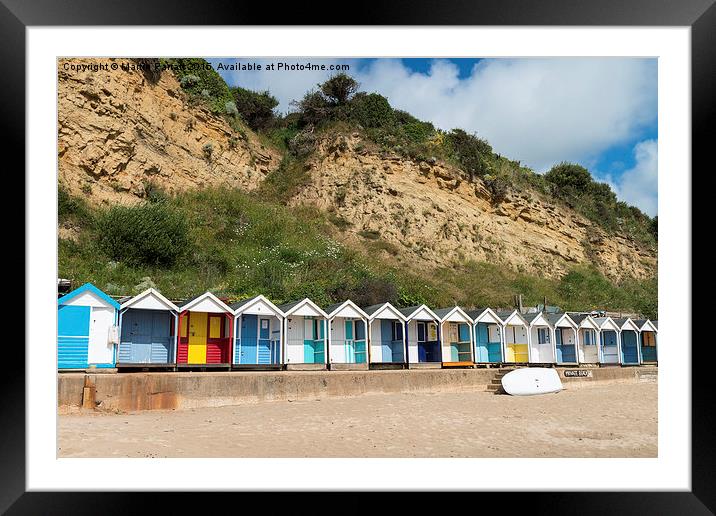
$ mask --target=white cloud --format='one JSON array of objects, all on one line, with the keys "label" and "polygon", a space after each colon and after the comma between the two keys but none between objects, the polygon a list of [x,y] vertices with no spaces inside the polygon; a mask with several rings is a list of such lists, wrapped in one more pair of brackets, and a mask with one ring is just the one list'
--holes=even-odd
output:
[{"label": "white cloud", "polygon": [[[356,60],[285,58],[253,60],[261,63],[276,62],[351,63],[350,73],[361,83],[361,90],[380,93],[388,98],[392,105],[447,130],[459,127],[486,139],[496,152],[519,161],[542,173],[559,161],[574,161],[593,168],[602,153],[613,146],[637,140],[643,129],[655,123],[657,114],[657,65],[655,59],[619,58],[536,58],[483,60],[476,64],[469,75],[461,79],[458,67],[450,61],[435,59],[427,73],[414,72],[397,59],[378,59],[359,69]],[[228,82],[256,90],[268,90],[280,100],[279,111],[290,110],[290,102],[299,98],[335,72],[325,71],[280,72],[276,71],[244,72],[233,72]],[[656,177],[649,195],[642,194],[647,184],[636,182],[647,176],[648,157],[649,142],[638,149],[637,166],[613,183],[620,198],[647,211],[656,211]],[[656,169],[655,141],[652,169]]]},{"label": "white cloud", "polygon": [[634,148],[635,163],[632,169],[627,170],[617,179],[610,178],[608,182],[619,198],[631,205],[638,207],[644,212],[651,216],[657,215],[658,199],[658,153],[656,140],[645,140],[637,144]]},{"label": "white cloud", "polygon": [[655,60],[616,58],[539,58],[535,59],[494,59],[482,61],[475,66],[470,76],[460,80],[458,67],[447,61],[434,61],[428,74],[413,73],[398,60],[379,60],[357,75],[365,91],[378,91],[387,97],[394,106],[434,123],[444,129],[459,127],[474,132],[488,140],[496,151],[542,172],[561,160],[586,162],[613,145],[635,137],[639,130],[656,119],[656,64]]}]

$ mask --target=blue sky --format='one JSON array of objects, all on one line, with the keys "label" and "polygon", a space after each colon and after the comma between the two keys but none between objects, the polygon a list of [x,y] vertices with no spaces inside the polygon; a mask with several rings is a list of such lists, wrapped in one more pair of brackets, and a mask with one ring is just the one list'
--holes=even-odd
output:
[{"label": "blue sky", "polygon": [[268,90],[281,101],[278,110],[285,112],[291,109],[290,101],[297,99],[335,72],[328,70],[266,70],[268,64],[349,64],[351,74],[360,82],[362,90],[384,94],[394,107],[405,110],[446,130],[459,127],[487,139],[496,151],[542,172],[561,161],[577,162],[588,168],[597,180],[608,182],[619,198],[654,216],[657,211],[657,59],[625,58],[376,59],[295,58],[272,58],[208,59],[214,64],[262,64],[262,71],[218,70],[228,83],[256,90]]}]

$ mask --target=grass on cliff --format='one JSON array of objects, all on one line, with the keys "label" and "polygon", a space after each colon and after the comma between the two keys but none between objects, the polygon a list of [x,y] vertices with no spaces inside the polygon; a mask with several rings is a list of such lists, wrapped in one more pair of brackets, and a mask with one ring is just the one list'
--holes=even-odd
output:
[{"label": "grass on cliff", "polygon": [[[620,285],[613,284],[593,268],[577,267],[559,281],[522,274],[493,264],[471,262],[459,267],[442,268],[430,274],[416,273],[390,266],[365,249],[354,249],[338,243],[331,235],[337,230],[323,213],[307,207],[287,207],[261,196],[228,189],[208,189],[184,193],[158,201],[160,206],[149,210],[141,206],[129,209],[138,212],[124,218],[127,224],[145,225],[165,216],[185,218],[188,233],[180,236],[185,248],[169,261],[152,259],[145,247],[126,252],[132,259],[119,258],[105,243],[113,237],[102,233],[122,225],[106,223],[124,215],[111,212],[112,208],[93,208],[59,188],[59,222],[80,229],[76,240],[59,239],[59,276],[73,279],[75,286],[89,281],[113,295],[133,295],[153,284],[171,299],[183,299],[207,290],[237,299],[261,293],[278,303],[308,297],[323,305],[350,298],[362,305],[388,300],[402,307],[425,302],[434,308],[449,305],[509,307],[515,294],[522,293],[525,305],[538,304],[546,295],[548,303],[567,309],[603,308],[641,312],[650,318],[656,315],[656,281],[630,281]],[[183,231],[181,224],[150,228],[158,242],[174,241],[174,231]],[[140,245],[138,238],[127,245]],[[122,235],[132,228],[121,227]]]}]

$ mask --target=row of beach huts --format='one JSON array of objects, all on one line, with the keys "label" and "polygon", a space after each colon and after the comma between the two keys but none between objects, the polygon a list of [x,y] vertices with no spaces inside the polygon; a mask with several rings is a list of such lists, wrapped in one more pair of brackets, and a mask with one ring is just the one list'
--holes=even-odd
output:
[{"label": "row of beach huts", "polygon": [[216,368],[359,369],[401,367],[469,367],[482,364],[597,365],[636,365],[657,363],[657,321],[594,317],[588,314],[542,312],[523,314],[518,311],[496,311],[489,308],[467,311],[458,306],[433,310],[424,305],[398,309],[388,302],[361,308],[350,300],[323,308],[308,299],[277,306],[261,295],[229,305],[208,291],[177,306],[152,287],[134,297],[115,300],[89,282],[58,299],[58,368],[63,371],[93,368],[188,368],[201,369]]}]

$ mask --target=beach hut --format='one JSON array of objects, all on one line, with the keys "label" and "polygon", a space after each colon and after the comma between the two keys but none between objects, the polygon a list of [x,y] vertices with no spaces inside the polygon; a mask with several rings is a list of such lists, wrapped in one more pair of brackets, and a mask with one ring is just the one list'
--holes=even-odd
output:
[{"label": "beach hut", "polygon": [[595,323],[599,326],[600,364],[618,364],[620,361],[620,338],[619,340],[620,327],[612,318],[607,316],[594,318]]},{"label": "beach hut", "polygon": [[232,367],[237,369],[256,368],[280,368],[282,361],[283,324],[284,315],[279,308],[262,295],[258,295],[231,305],[233,311],[234,325],[232,360]]},{"label": "beach hut", "polygon": [[567,313],[549,313],[544,315],[552,327],[555,336],[554,340],[555,360],[557,364],[578,364],[578,325]]},{"label": "beach hut", "polygon": [[368,369],[367,335],[368,329],[368,316],[363,310],[350,300],[332,305],[324,309],[328,317],[328,333],[329,365],[330,369],[361,370]]},{"label": "beach hut", "polygon": [[502,322],[497,314],[491,308],[483,308],[467,312],[469,317],[474,321],[473,331],[475,344],[474,359],[475,363],[482,363],[486,364],[503,362],[502,349]]},{"label": "beach hut", "polygon": [[397,367],[404,367],[406,363],[406,344],[404,326],[406,319],[404,315],[389,302],[373,305],[363,308],[364,312],[368,315],[369,359],[369,365],[376,368]]},{"label": "beach hut", "polygon": [[401,309],[399,310],[406,318],[405,326],[408,354],[408,366],[419,368],[440,368],[442,359],[440,342],[439,317],[429,308],[425,304]]},{"label": "beach hut", "polygon": [[284,354],[284,360],[288,369],[325,369],[327,362],[327,313],[307,297],[302,300],[277,306],[284,315],[284,333],[285,337]]},{"label": "beach hut", "polygon": [[529,347],[529,363],[534,364],[552,364],[556,362],[554,340],[553,336],[555,328],[548,318],[549,314],[542,312],[535,312],[533,313],[524,314],[524,318],[529,324],[529,331],[528,335]]},{"label": "beach hut", "polygon": [[577,339],[578,345],[578,354],[577,359],[579,363],[588,364],[597,364],[600,362],[599,341],[599,326],[589,314],[578,314],[570,313],[570,318],[578,325],[578,335]]},{"label": "beach hut", "polygon": [[150,367],[173,368],[176,362],[176,341],[179,308],[155,289],[151,288],[121,303],[119,314],[120,341],[117,356],[117,367]]},{"label": "beach hut", "polygon": [[642,363],[657,363],[657,337],[658,329],[654,322],[647,319],[633,321],[640,329],[640,339],[641,357]]},{"label": "beach hut", "polygon": [[641,352],[639,342],[639,328],[635,322],[629,318],[618,318],[613,321],[620,327],[621,364],[626,365],[637,365],[641,363]]},{"label": "beach hut", "polygon": [[505,363],[529,363],[529,342],[528,338],[529,328],[529,322],[516,310],[509,312],[505,312],[501,311],[496,313],[502,322],[503,330],[503,354]]},{"label": "beach hut", "polygon": [[442,363],[443,367],[462,367],[474,365],[473,352],[473,326],[474,322],[463,309],[458,306],[453,307],[438,309],[434,312],[439,318],[440,322],[439,333],[441,342],[442,356]]},{"label": "beach hut", "polygon": [[214,368],[231,367],[231,338],[234,319],[233,310],[211,292],[207,292],[189,300],[181,306],[178,325],[179,342],[177,348],[177,368],[199,367],[203,368],[210,367]]},{"label": "beach hut", "polygon": [[119,303],[90,283],[86,283],[58,299],[57,348],[58,370],[85,369],[89,367],[104,368],[113,368],[115,364],[115,346],[118,332],[116,326]]}]

